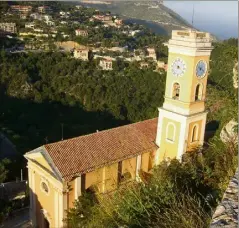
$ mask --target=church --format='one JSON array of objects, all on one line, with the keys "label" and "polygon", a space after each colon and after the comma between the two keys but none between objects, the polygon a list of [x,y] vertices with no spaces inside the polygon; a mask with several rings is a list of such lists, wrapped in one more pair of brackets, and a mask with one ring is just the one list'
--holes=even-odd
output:
[{"label": "church", "polygon": [[98,194],[112,191],[125,182],[131,180],[141,181],[142,173],[150,173],[152,168],[164,160],[176,158],[180,160],[185,152],[203,144],[207,112],[205,108],[206,89],[210,57],[212,46],[210,34],[193,30],[173,30],[171,39],[165,44],[168,48],[168,64],[166,86],[163,106],[159,108],[159,117],[115,128],[44,145],[29,152],[24,155],[27,161],[30,196],[30,218],[34,227],[45,228],[49,227],[60,228],[64,226],[63,220],[66,216],[65,211],[74,206],[74,201],[85,191],[93,191]]}]

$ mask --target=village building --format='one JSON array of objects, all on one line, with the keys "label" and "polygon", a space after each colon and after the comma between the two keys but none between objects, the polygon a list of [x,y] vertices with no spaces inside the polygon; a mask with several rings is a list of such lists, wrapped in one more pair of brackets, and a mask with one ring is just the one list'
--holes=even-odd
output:
[{"label": "village building", "polygon": [[76,36],[81,36],[85,37],[89,35],[88,34],[87,30],[78,29],[76,30],[75,31]]},{"label": "village building", "polygon": [[34,227],[38,226],[39,228],[52,227],[62,228],[68,226],[63,224],[67,209],[74,207],[74,201],[86,191],[93,191],[97,194],[103,194],[114,190],[126,181],[141,181],[144,175],[150,175],[152,168],[164,160],[176,158],[180,160],[186,151],[190,151],[194,148],[203,145],[207,113],[205,106],[206,90],[210,56],[212,48],[210,34],[193,30],[178,30],[172,32],[172,38],[165,44],[169,49],[167,78],[164,104],[159,110],[159,117],[119,127],[44,145],[25,154],[28,164],[29,195],[30,199],[30,217]]},{"label": "village building", "polygon": [[32,11],[32,6],[28,6],[18,5],[13,5],[11,6],[10,7],[13,12],[15,12],[28,13]]},{"label": "village building", "polygon": [[152,58],[155,62],[157,60],[157,56],[156,52],[154,48],[147,48],[148,56],[146,57]]},{"label": "village building", "polygon": [[34,32],[43,33],[43,29],[39,28],[34,28],[33,30]]},{"label": "village building", "polygon": [[5,34],[9,33],[12,34],[17,32],[16,23],[0,23],[0,32],[1,34]]},{"label": "village building", "polygon": [[74,58],[80,59],[86,61],[89,59],[89,49],[87,48],[76,48],[74,51]]},{"label": "village building", "polygon": [[52,20],[52,16],[50,15],[46,15],[48,14],[42,16],[42,17],[45,21],[49,21]]},{"label": "village building", "polygon": [[39,6],[38,9],[39,14],[40,13],[44,13],[42,14],[47,13],[51,13],[52,11],[51,7],[47,6]]},{"label": "village building", "polygon": [[55,22],[50,20],[45,22],[47,23],[46,24],[49,26],[55,26]]},{"label": "village building", "polygon": [[140,69],[145,69],[149,68],[149,63],[147,62],[140,62]]},{"label": "village building", "polygon": [[103,70],[113,70],[113,60],[109,58],[103,58],[105,59],[101,59],[99,65]]},{"label": "village building", "polygon": [[20,19],[26,19],[27,18],[27,14],[23,13],[20,14]]},{"label": "village building", "polygon": [[66,21],[60,21],[60,24],[67,25],[69,23]]},{"label": "village building", "polygon": [[83,6],[79,5],[74,6],[77,8],[75,9],[79,9],[78,10],[82,8],[82,7]]},{"label": "village building", "polygon": [[166,63],[163,61],[157,61],[157,64],[156,69],[158,70],[162,70],[167,71],[167,67],[168,67]]},{"label": "village building", "polygon": [[118,19],[118,18],[114,20],[115,24],[119,26],[121,26],[123,24],[123,20],[122,19]]},{"label": "village building", "polygon": [[27,28],[34,29],[35,23],[33,22],[27,22],[29,23],[25,23],[25,28]]},{"label": "village building", "polygon": [[34,19],[35,20],[42,20],[43,19],[43,15],[42,15],[38,13],[34,13],[30,14],[30,17]]},{"label": "village building", "polygon": [[112,22],[112,18],[113,19],[111,15],[93,15],[93,18],[100,21],[105,22]]}]

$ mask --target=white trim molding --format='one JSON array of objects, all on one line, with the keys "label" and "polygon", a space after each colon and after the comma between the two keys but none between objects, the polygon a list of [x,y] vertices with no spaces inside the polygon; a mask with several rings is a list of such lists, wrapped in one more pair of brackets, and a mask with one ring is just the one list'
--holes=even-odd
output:
[{"label": "white trim molding", "polygon": [[54,204],[55,220],[55,227],[59,227],[59,210],[61,210],[59,206],[59,193],[55,188],[54,190]]},{"label": "white trim molding", "polygon": [[81,176],[77,176],[79,177],[76,177],[74,181],[75,185],[75,200],[78,200],[78,197],[82,195],[81,188]]},{"label": "white trim molding", "polygon": [[136,181],[140,182],[141,180],[139,174],[140,169],[141,169],[142,155],[141,154],[137,156],[136,161]]},{"label": "white trim molding", "polygon": [[59,227],[62,228],[64,224],[63,222],[64,216],[64,207],[63,209],[64,203],[63,196],[63,192],[60,192],[59,195]]}]

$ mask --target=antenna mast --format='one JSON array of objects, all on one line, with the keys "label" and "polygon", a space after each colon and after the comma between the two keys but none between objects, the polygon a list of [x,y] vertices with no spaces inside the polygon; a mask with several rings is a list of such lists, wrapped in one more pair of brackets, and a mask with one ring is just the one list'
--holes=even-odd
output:
[{"label": "antenna mast", "polygon": [[192,25],[193,27],[194,19],[194,4],[193,2],[193,7],[192,20]]}]

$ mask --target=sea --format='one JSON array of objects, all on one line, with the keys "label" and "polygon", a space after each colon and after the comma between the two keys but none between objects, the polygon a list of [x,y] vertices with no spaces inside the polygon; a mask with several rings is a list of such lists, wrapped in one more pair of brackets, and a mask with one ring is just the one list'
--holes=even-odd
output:
[{"label": "sea", "polygon": [[238,1],[164,1],[164,5],[177,13],[196,28],[200,30],[209,32],[217,37],[222,40],[227,39],[232,37],[234,38],[238,38]]}]

